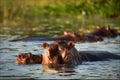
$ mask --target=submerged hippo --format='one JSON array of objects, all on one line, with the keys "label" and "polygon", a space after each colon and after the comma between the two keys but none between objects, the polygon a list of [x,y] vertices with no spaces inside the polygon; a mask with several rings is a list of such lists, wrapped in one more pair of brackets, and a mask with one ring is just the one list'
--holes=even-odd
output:
[{"label": "submerged hippo", "polygon": [[13,42],[18,41],[54,41],[61,40],[72,41],[76,42],[80,41],[85,42],[90,42],[103,41],[103,37],[115,37],[119,35],[119,34],[116,29],[111,29],[109,25],[105,27],[97,26],[95,30],[87,34],[81,33],[79,34],[74,32],[72,33],[64,32],[64,35],[59,36],[55,37],[51,37],[41,36],[29,36],[24,38],[11,40],[9,40]]},{"label": "submerged hippo", "polygon": [[104,39],[100,36],[92,35],[92,32],[91,34],[87,34],[81,33],[80,34],[73,32],[74,33],[69,33],[65,31],[64,30],[64,34],[60,36],[54,37],[38,36],[29,36],[24,38],[11,40],[9,40],[13,42],[18,41],[56,41],[61,40],[72,41],[76,42],[80,41],[84,42],[88,41],[86,42],[92,42],[101,41]]},{"label": "submerged hippo", "polygon": [[23,38],[19,39],[11,40],[12,42],[21,41],[56,41],[61,40],[72,41],[76,42],[80,41],[85,42],[91,42],[102,41],[103,40],[102,37],[97,36],[93,35],[88,34],[90,35],[86,34],[88,35],[81,33],[82,34],[78,34],[74,32],[70,34],[65,33],[67,34],[65,34],[60,36],[55,37],[51,37],[37,36],[30,36]]},{"label": "submerged hippo", "polygon": [[103,41],[103,38],[102,37],[90,34],[86,34],[82,33],[79,34],[74,32],[73,33],[69,33],[65,31],[64,30],[64,35],[68,35],[72,37],[71,38],[74,40],[70,40],[76,42],[80,41],[85,42],[90,42]]},{"label": "submerged hippo", "polygon": [[19,53],[17,58],[16,61],[18,64],[41,64],[42,62],[42,55],[34,55],[31,53]]},{"label": "submerged hippo", "polygon": [[43,43],[43,47],[45,48],[46,52],[40,55],[33,55],[28,53],[26,54],[19,54],[16,61],[18,62],[16,63],[23,64],[37,64],[35,63],[42,64],[63,64],[76,65],[80,64],[84,61],[99,61],[113,59],[120,59],[120,56],[118,55],[116,55],[106,51],[79,51],[73,46],[75,46],[74,42],[70,41],[69,42],[65,41],[56,41],[50,44],[46,43]]},{"label": "submerged hippo", "polygon": [[118,36],[119,34],[116,29],[112,29],[111,30],[110,25],[108,25],[104,27],[102,27],[98,25],[95,30],[90,33],[88,34],[90,34],[103,37],[112,37],[110,38]]}]

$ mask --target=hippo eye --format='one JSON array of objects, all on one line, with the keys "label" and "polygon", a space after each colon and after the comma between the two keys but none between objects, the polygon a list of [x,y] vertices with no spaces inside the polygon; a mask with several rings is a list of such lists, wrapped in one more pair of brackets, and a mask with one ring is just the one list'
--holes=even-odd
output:
[{"label": "hippo eye", "polygon": [[25,58],[26,57],[26,53],[19,53],[18,56],[20,58]]},{"label": "hippo eye", "polygon": [[22,53],[19,53],[18,56],[20,59],[22,57]]},{"label": "hippo eye", "polygon": [[32,55],[31,53],[27,53],[27,55],[29,58],[33,56]]},{"label": "hippo eye", "polygon": [[23,56],[19,55],[17,56],[20,58]]}]

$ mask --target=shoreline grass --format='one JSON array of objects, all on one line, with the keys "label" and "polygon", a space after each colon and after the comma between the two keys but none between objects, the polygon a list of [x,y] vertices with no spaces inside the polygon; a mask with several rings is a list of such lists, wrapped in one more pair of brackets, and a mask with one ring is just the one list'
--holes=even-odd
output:
[{"label": "shoreline grass", "polygon": [[[22,32],[29,31],[25,33],[31,35],[36,33],[34,32],[38,32],[35,34],[40,34],[45,33],[47,32],[51,34],[57,33],[55,34],[61,34],[61,32],[65,30],[70,31],[74,30],[73,31],[79,32],[81,31],[88,32],[90,31],[85,28],[92,29],[96,26],[94,25],[100,25],[104,26],[109,24],[110,25],[113,27],[117,28],[120,32],[119,28],[120,26],[119,22],[120,18],[120,1],[116,0],[0,0],[0,16],[1,14],[0,22],[0,26],[5,32],[8,32],[3,29],[5,28],[9,28],[12,29],[16,28],[19,31],[24,31]],[[104,19],[108,20],[112,20],[111,21],[105,22],[105,20]],[[16,34],[14,31],[12,34]],[[9,32],[8,33],[12,31],[7,31]],[[53,33],[51,32],[52,30],[53,32]],[[53,30],[58,30],[56,31]],[[0,33],[2,33],[1,31]],[[103,21],[100,21],[101,20]],[[79,28],[81,29],[78,29]]]}]

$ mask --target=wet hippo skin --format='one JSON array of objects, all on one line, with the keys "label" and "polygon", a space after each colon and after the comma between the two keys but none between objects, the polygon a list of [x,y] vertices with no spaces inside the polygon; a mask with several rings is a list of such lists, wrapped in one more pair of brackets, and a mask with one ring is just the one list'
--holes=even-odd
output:
[{"label": "wet hippo skin", "polygon": [[22,41],[52,41],[54,39],[44,36],[29,36],[27,37],[26,37],[18,39],[10,40],[11,42]]},{"label": "wet hippo skin", "polygon": [[42,44],[42,46],[45,50],[45,52],[39,55],[35,55],[31,53],[19,53],[17,57],[16,62],[19,64],[46,64],[44,65],[49,64],[55,64],[55,65],[59,64],[63,64],[62,58],[60,54],[59,55],[58,45],[56,45],[56,42],[54,42],[50,44],[49,44],[45,42]]},{"label": "wet hippo skin", "polygon": [[119,35],[119,34],[116,29],[111,29],[109,25],[104,27],[99,26],[95,27],[97,28],[91,32],[86,34],[82,33],[78,34],[80,33],[74,33],[76,32],[70,33],[64,31],[64,35],[59,36],[55,37],[51,37],[41,36],[29,36],[24,38],[11,40],[9,40],[13,42],[18,41],[54,41],[61,40],[72,41],[79,42],[77,41],[87,42],[85,41],[90,42],[103,41],[103,37],[112,37],[110,38],[114,37],[113,38]]},{"label": "wet hippo skin", "polygon": [[112,29],[111,30],[110,25],[108,25],[104,27],[98,26],[97,26],[95,30],[94,30],[90,33],[88,34],[90,34],[103,37],[109,37],[113,38],[119,35],[119,34],[116,29]]},{"label": "wet hippo skin", "polygon": [[79,51],[79,52],[82,56],[82,60],[85,61],[99,61],[113,59],[120,59],[120,56],[118,55],[116,55],[112,53],[105,51]]},{"label": "wet hippo skin", "polygon": [[[118,55],[116,55],[106,51],[79,51],[79,52],[81,55],[82,61],[101,61],[113,59],[120,59],[120,56]],[[33,56],[31,57],[26,56],[30,53],[20,53],[17,58],[16,62],[19,64],[42,64],[42,55],[36,55],[30,54]],[[61,61],[59,61],[58,64],[65,64]],[[59,60],[62,60],[60,57]]]},{"label": "wet hippo skin", "polygon": [[56,41],[61,40],[72,41],[76,42],[80,41],[84,42],[88,41],[86,42],[91,42],[102,41],[103,40],[102,37],[96,36],[90,34],[80,35],[76,33],[70,33],[72,34],[63,35],[55,37],[51,37],[37,36],[29,36],[24,38],[18,39],[10,40],[11,42],[22,41],[26,41],[24,42],[31,41]]},{"label": "wet hippo skin", "polygon": [[62,56],[65,63],[75,65],[81,64],[83,61],[100,61],[105,60],[116,59],[120,59],[120,55],[117,55],[113,53],[111,53],[107,51],[78,51],[75,47],[75,43],[71,41],[67,42],[66,41],[62,41],[57,43],[60,45],[58,45],[60,53],[64,56]]},{"label": "wet hippo skin", "polygon": [[42,62],[42,55],[34,55],[31,53],[19,53],[17,57],[16,62],[19,64],[41,64]]},{"label": "wet hippo skin", "polygon": [[[73,46],[75,45],[74,42],[70,41],[69,42],[65,41],[58,41],[56,43],[56,41],[50,44],[46,43],[47,42],[43,43],[43,48],[44,46],[45,52],[43,54],[39,55],[34,55],[30,53],[23,54],[23,53],[18,54],[17,60],[16,60],[18,64],[56,64],[54,65],[59,64],[65,64],[76,65],[80,64],[84,61],[100,61],[112,59],[120,59],[120,56],[118,55],[114,55],[116,54],[105,51],[77,51],[77,49]],[[77,64],[74,64],[75,63]]]}]

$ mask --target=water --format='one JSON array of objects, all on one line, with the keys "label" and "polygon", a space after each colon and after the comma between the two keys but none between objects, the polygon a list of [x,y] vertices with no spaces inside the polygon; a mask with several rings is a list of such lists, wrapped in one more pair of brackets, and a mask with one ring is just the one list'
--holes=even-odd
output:
[{"label": "water", "polygon": [[[60,67],[58,70],[57,68],[58,72],[57,74],[55,68],[46,68],[45,65],[38,64],[26,65],[18,65],[15,61],[17,57],[19,51],[20,52],[31,52],[34,54],[40,54],[44,52],[44,50],[41,46],[43,42],[10,42],[7,40],[1,40],[0,43],[1,44],[0,49],[0,79],[120,79],[120,60],[101,61],[93,62],[84,62],[80,65],[71,67]],[[96,50],[107,51],[120,55],[119,50],[120,45],[119,41],[119,37],[112,39],[106,39],[102,42],[88,43],[89,42],[83,43],[76,43],[75,47],[79,50]],[[52,42],[47,42],[50,43]]]}]

